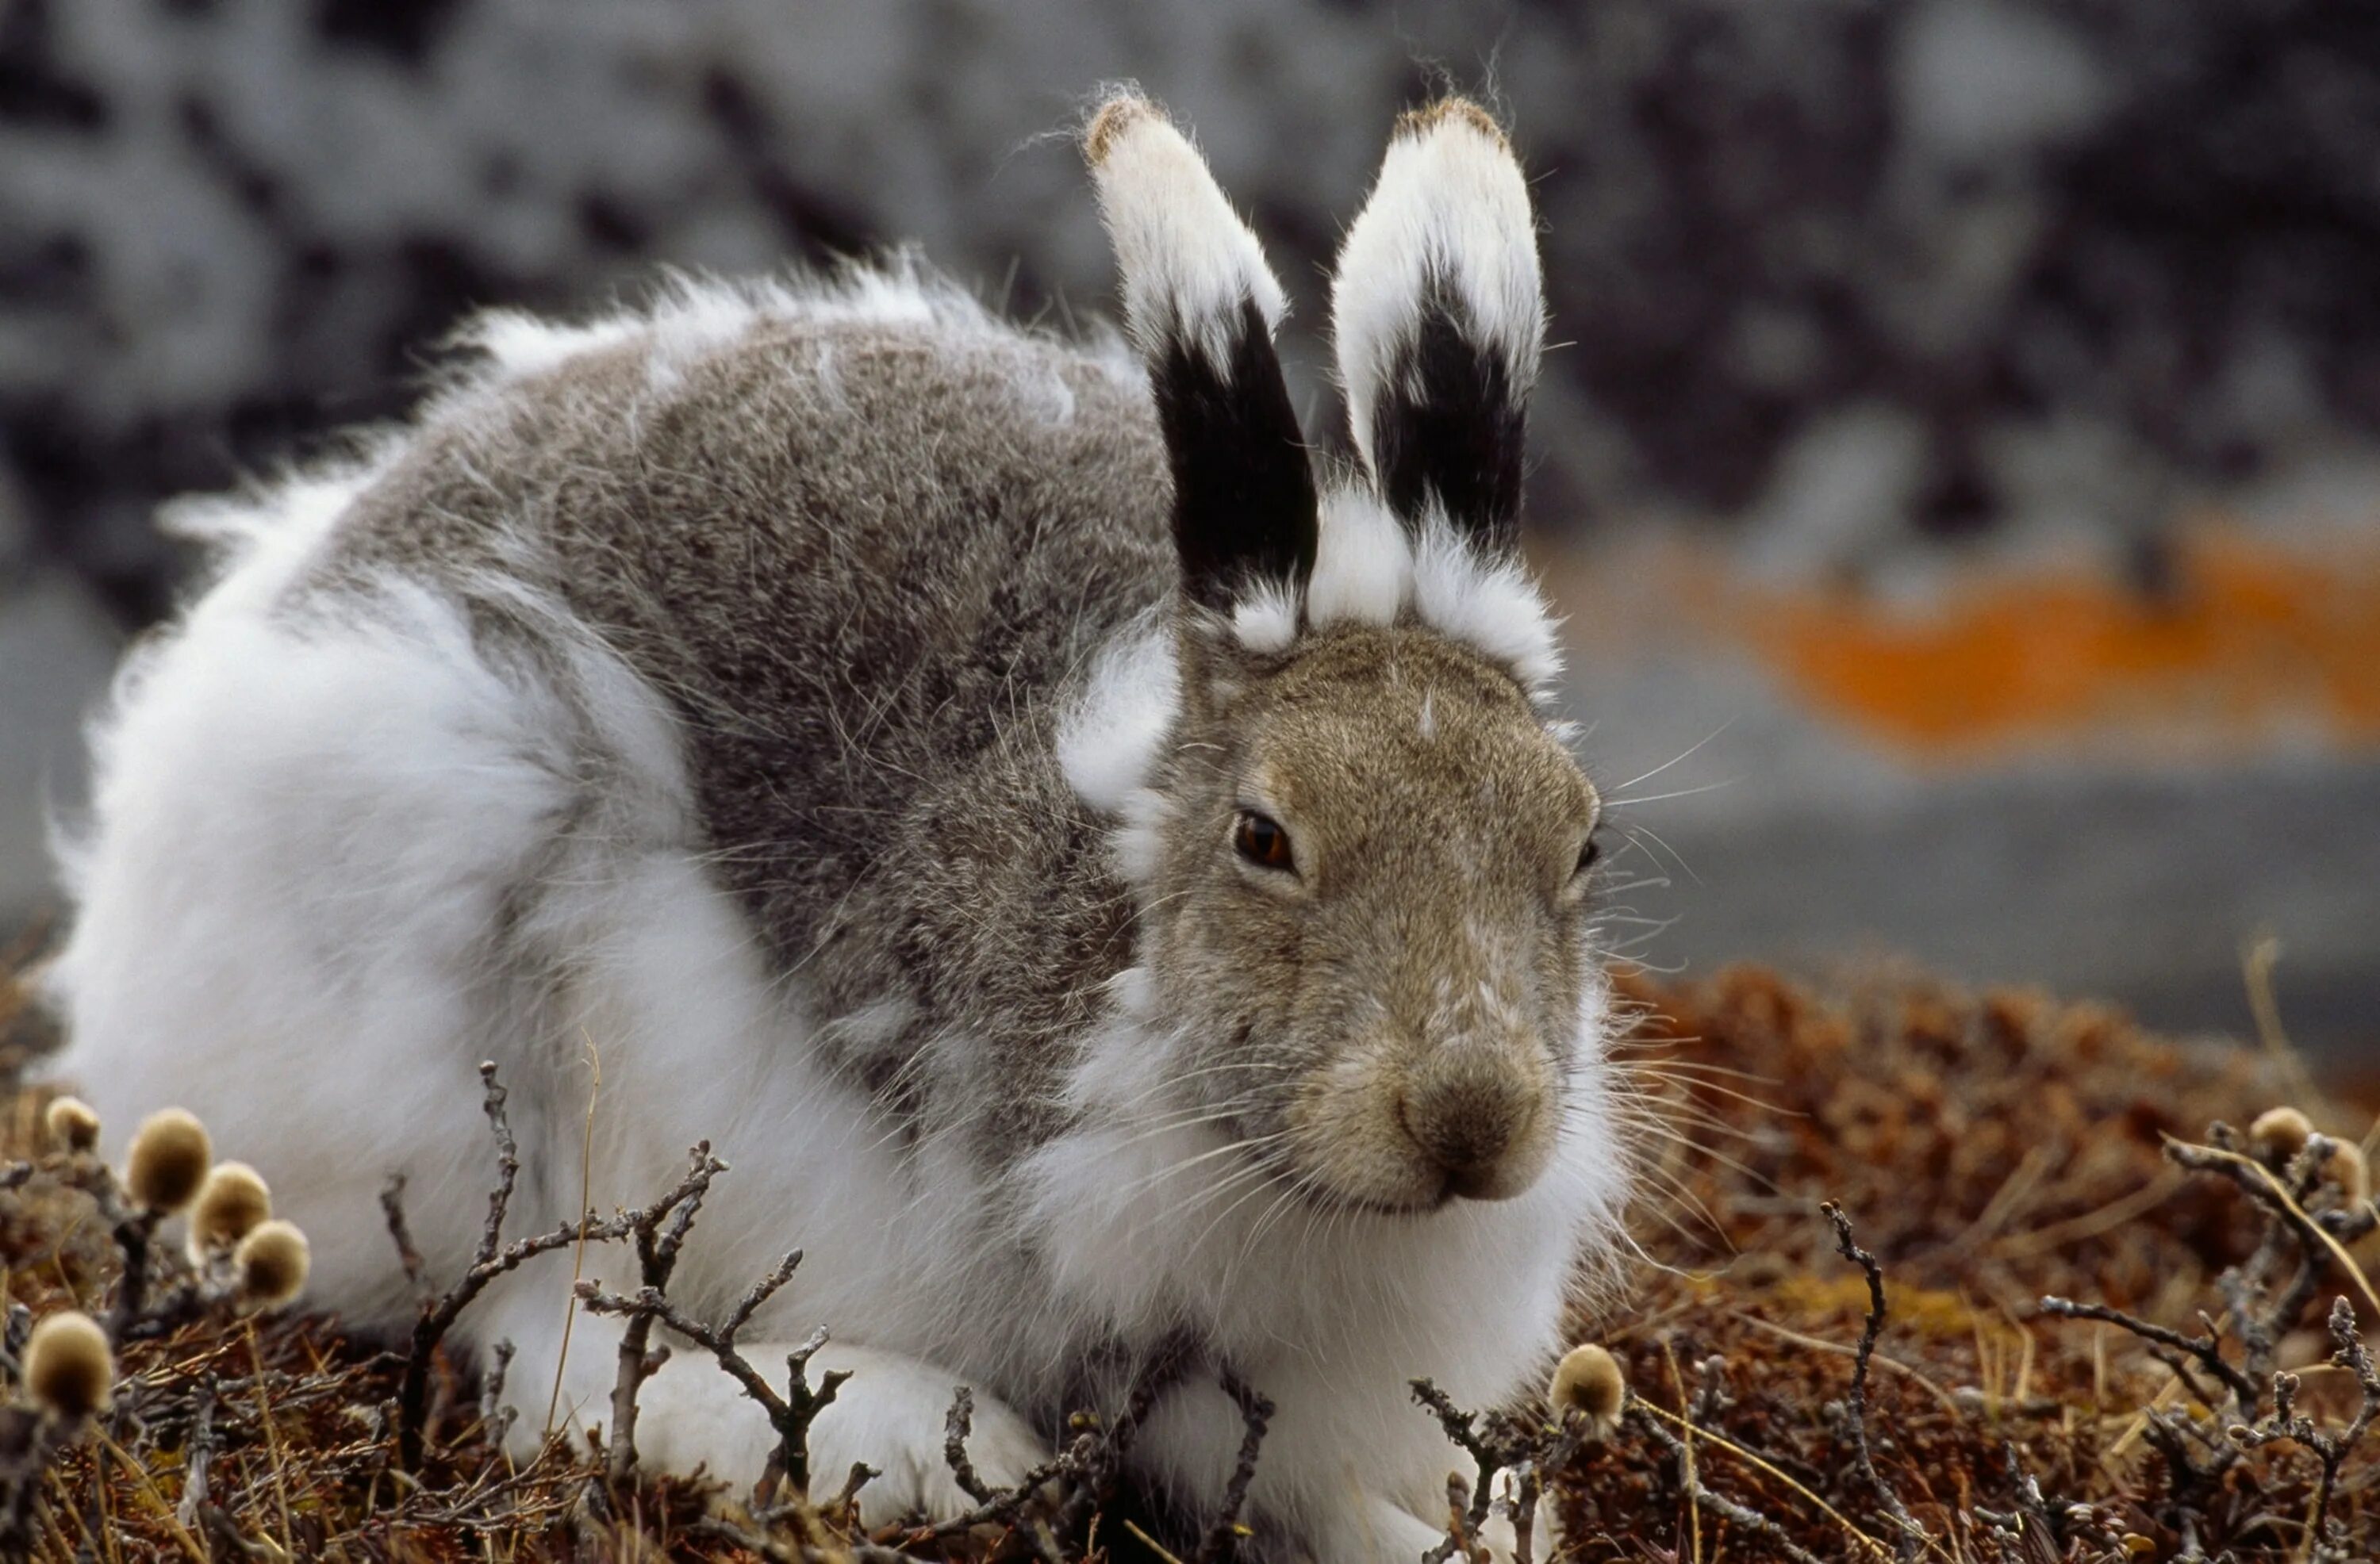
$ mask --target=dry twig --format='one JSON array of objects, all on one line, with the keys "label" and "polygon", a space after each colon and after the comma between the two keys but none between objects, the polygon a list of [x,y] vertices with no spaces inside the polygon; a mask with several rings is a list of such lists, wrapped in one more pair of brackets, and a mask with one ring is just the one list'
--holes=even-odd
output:
[{"label": "dry twig", "polygon": [[1638,1407],[1624,1414],[1627,1421],[1670,1452],[1677,1473],[1680,1489],[1692,1504],[1763,1538],[1791,1564],[1825,1564],[1822,1560],[1794,1542],[1791,1534],[1775,1521],[1745,1505],[1718,1493],[1692,1475],[1684,1441]]},{"label": "dry twig", "polygon": [[1193,1564],[1222,1564],[1235,1557],[1240,1539],[1247,1534],[1239,1519],[1252,1484],[1261,1447],[1275,1409],[1273,1403],[1257,1391],[1228,1367],[1220,1373],[1221,1386],[1236,1405],[1243,1419],[1244,1437],[1220,1508],[1203,1538]]},{"label": "dry twig", "polygon": [[[710,1155],[707,1142],[693,1148],[688,1172],[654,1204],[598,1221],[591,1214],[542,1233],[504,1243],[503,1231],[519,1171],[518,1153],[505,1109],[507,1094],[492,1061],[480,1065],[484,1109],[498,1148],[498,1180],[492,1190],[481,1235],[469,1265],[443,1294],[424,1300],[410,1334],[397,1400],[398,1460],[405,1471],[418,1471],[423,1456],[430,1376],[441,1342],[463,1312],[493,1282],[535,1256],[588,1242],[614,1242],[655,1230],[669,1215],[700,1195],[725,1165]],[[384,1216],[408,1276],[420,1275],[420,1261],[404,1218],[401,1178],[393,1178],[382,1196]]]},{"label": "dry twig", "polygon": [[833,1400],[848,1371],[828,1371],[814,1389],[808,1383],[806,1369],[829,1339],[820,1328],[787,1355],[788,1387],[782,1394],[738,1351],[737,1335],[759,1307],[791,1279],[802,1257],[795,1250],[749,1291],[726,1320],[715,1326],[691,1316],[676,1306],[658,1286],[646,1285],[632,1296],[605,1291],[598,1279],[581,1280],[575,1293],[590,1313],[660,1323],[707,1352],[762,1408],[779,1439],[771,1468],[797,1496],[808,1497],[810,1477],[808,1444],[808,1424]]},{"label": "dry twig", "polygon": [[2362,1397],[2358,1412],[2347,1425],[2335,1433],[2323,1430],[2295,1406],[2301,1384],[2298,1375],[2280,1373],[2274,1379],[2275,1410],[2270,1418],[2254,1425],[2236,1425],[2228,1431],[2233,1442],[2250,1449],[2282,1441],[2296,1443],[2314,1453],[2321,1469],[2313,1508],[2308,1525],[2310,1545],[2320,1558],[2328,1547],[2327,1525],[2341,1465],[2380,1415],[2380,1376],[2358,1329],[2354,1309],[2343,1295],[2335,1301],[2326,1323],[2335,1349],[2330,1362],[2353,1375]]},{"label": "dry twig", "polygon": [[1856,1466],[1900,1533],[1900,1557],[1905,1560],[1915,1557],[1921,1546],[1934,1541],[1931,1533],[1915,1520],[1896,1490],[1876,1469],[1872,1455],[1868,1424],[1868,1383],[1871,1361],[1887,1315],[1887,1298],[1880,1265],[1874,1255],[1855,1243],[1851,1219],[1839,1206],[1828,1201],[1821,1209],[1834,1230],[1839,1253],[1860,1267],[1868,1287],[1870,1303],[1855,1354],[1846,1417]]}]

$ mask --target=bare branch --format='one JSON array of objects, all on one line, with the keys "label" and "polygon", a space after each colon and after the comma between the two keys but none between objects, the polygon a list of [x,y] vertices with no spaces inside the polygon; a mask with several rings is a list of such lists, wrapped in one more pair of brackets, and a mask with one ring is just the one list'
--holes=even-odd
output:
[{"label": "bare branch", "polygon": [[1631,1408],[1623,1416],[1670,1453],[1678,1473],[1681,1491],[1697,1507],[1767,1539],[1790,1564],[1825,1564],[1816,1556],[1797,1545],[1782,1525],[1754,1509],[1710,1490],[1692,1474],[1682,1439],[1638,1408]]},{"label": "bare branch", "polygon": [[783,1395],[736,1350],[735,1336],[760,1302],[785,1283],[801,1259],[798,1251],[787,1255],[721,1326],[713,1326],[683,1313],[658,1286],[644,1286],[633,1297],[604,1291],[599,1280],[581,1280],[576,1293],[590,1313],[658,1322],[708,1352],[765,1412],[781,1442],[772,1463],[796,1493],[807,1496],[809,1480],[807,1430],[812,1419],[831,1402],[849,1374],[838,1370],[825,1374],[814,1390],[808,1382],[807,1365],[828,1340],[824,1330],[817,1331],[799,1348],[787,1355],[788,1385]]},{"label": "bare branch", "polygon": [[[535,1256],[588,1243],[615,1242],[654,1232],[684,1205],[698,1200],[726,1165],[711,1156],[706,1142],[690,1153],[688,1172],[655,1204],[599,1220],[590,1213],[552,1230],[505,1244],[501,1235],[518,1176],[517,1148],[505,1112],[505,1094],[492,1063],[482,1064],[483,1104],[498,1149],[498,1180],[489,1197],[489,1210],[472,1262],[444,1294],[424,1301],[411,1331],[397,1399],[398,1460],[407,1471],[418,1470],[422,1458],[430,1376],[441,1342],[461,1314],[493,1282]],[[382,1194],[383,1209],[402,1256],[411,1240],[403,1215],[401,1182],[394,1182]],[[684,1239],[683,1222],[674,1228],[677,1241]]]},{"label": "bare branch", "polygon": [[[1468,1534],[1475,1535],[1490,1511],[1494,1474],[1504,1462],[1504,1453],[1478,1432],[1476,1414],[1460,1410],[1428,1377],[1408,1381],[1414,1399],[1436,1416],[1448,1439],[1471,1456],[1476,1475],[1467,1506],[1457,1506],[1457,1516],[1467,1522]],[[1438,1564],[1464,1548],[1463,1537],[1452,1527],[1426,1560]]]},{"label": "bare branch", "polygon": [[957,1386],[945,1421],[944,1459],[959,1488],[979,1505],[991,1502],[995,1491],[978,1474],[965,1449],[965,1441],[972,1430],[974,1401],[971,1387]]},{"label": "bare branch", "polygon": [[[689,1151],[689,1172],[670,1201],[626,1215],[645,1288],[665,1291],[681,1250],[715,1175],[725,1166],[710,1156],[706,1141]],[[651,1315],[639,1314],[629,1318],[617,1350],[617,1369],[610,1402],[612,1416],[606,1475],[614,1484],[627,1481],[637,1467],[636,1436],[640,1388],[668,1361],[668,1349],[650,1349]]]},{"label": "bare branch", "polygon": [[2308,1525],[2309,1540],[2317,1550],[2325,1546],[2330,1511],[2343,1463],[2380,1415],[2380,1376],[2358,1329],[2353,1307],[2344,1296],[2337,1298],[2326,1322],[2335,1348],[2330,1363],[2352,1374],[2362,1395],[2358,1412],[2347,1426],[2336,1432],[2325,1432],[2296,1409],[2299,1376],[2284,1373],[2274,1378],[2275,1411],[2270,1418],[2254,1425],[2232,1426],[2228,1432],[2233,1442],[2249,1449],[2278,1442],[2293,1442],[2313,1452],[2321,1467],[2313,1509]]},{"label": "bare branch", "polygon": [[411,1234],[403,1206],[403,1195],[407,1183],[407,1174],[397,1171],[389,1174],[381,1192],[380,1198],[385,1224],[397,1251],[402,1269],[417,1298],[426,1303],[433,1297],[433,1291],[426,1273],[426,1265]]},{"label": "bare branch", "polygon": [[2196,1364],[2223,1383],[2244,1411],[2252,1415],[2261,1405],[2262,1393],[2252,1379],[2221,1355],[2218,1340],[2212,1333],[2194,1339],[2107,1305],[2076,1302],[2055,1296],[2045,1296],[2038,1304],[2043,1312],[2062,1318],[2091,1320],[2116,1325],[2143,1340],[2168,1349],[2188,1362]]},{"label": "bare branch", "polygon": [[520,1167],[516,1145],[505,1109],[509,1091],[499,1083],[495,1062],[482,1061],[479,1071],[483,1084],[483,1111],[489,1120],[498,1152],[498,1182],[490,1194],[488,1214],[474,1261],[475,1267],[487,1265],[496,1257],[502,1241],[502,1231],[516,1184]]},{"label": "bare branch", "polygon": [[1918,1522],[1874,1463],[1868,1430],[1868,1381],[1875,1349],[1887,1315],[1887,1299],[1881,1267],[1874,1255],[1856,1244],[1851,1221],[1840,1206],[1827,1201],[1821,1210],[1834,1229],[1839,1254],[1860,1267],[1867,1283],[1870,1303],[1855,1354],[1852,1379],[1846,1407],[1855,1464],[1900,1533],[1900,1555],[1903,1559],[1914,1558],[1921,1544],[1933,1542],[1932,1534]]},{"label": "bare branch", "polygon": [[1261,1448],[1275,1405],[1251,1387],[1228,1366],[1220,1374],[1222,1388],[1239,1408],[1244,1426],[1244,1437],[1220,1508],[1201,1542],[1193,1564],[1223,1564],[1236,1556],[1239,1541],[1246,1533],[1239,1519],[1252,1483]]}]

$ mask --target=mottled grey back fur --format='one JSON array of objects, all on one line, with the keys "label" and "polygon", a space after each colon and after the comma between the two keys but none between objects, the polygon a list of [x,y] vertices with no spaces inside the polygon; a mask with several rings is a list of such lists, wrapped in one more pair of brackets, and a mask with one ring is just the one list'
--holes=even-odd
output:
[{"label": "mottled grey back fur", "polygon": [[[484,567],[556,595],[671,702],[683,731],[705,849],[749,914],[779,975],[798,975],[811,1013],[829,1018],[891,1000],[895,1025],[862,1038],[829,1027],[817,1041],[891,1107],[916,1109],[904,1068],[924,1038],[963,1030],[1002,1086],[944,1102],[988,1153],[1039,1139],[1059,1037],[1088,1020],[1097,984],[1126,961],[1130,901],[1053,758],[1053,728],[1065,689],[1103,639],[1172,590],[1166,465],[1140,371],[1116,347],[1081,346],[996,323],[961,297],[929,284],[936,318],[772,317],[661,378],[662,346],[640,333],[534,373],[470,383],[431,414],[419,437],[344,518],[305,590],[342,589],[391,564],[472,597]],[[482,636],[538,639],[496,600],[472,602]]]}]

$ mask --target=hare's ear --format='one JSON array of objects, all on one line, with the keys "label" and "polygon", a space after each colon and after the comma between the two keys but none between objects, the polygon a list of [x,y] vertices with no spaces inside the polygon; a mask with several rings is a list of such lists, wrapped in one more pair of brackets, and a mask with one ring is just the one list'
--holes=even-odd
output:
[{"label": "hare's ear", "polygon": [[1200,606],[1227,611],[1248,588],[1284,589],[1292,604],[1312,568],[1317,543],[1317,497],[1306,451],[1271,341],[1285,301],[1254,236],[1232,210],[1193,146],[1155,104],[1128,92],[1107,98],[1087,125],[1082,144],[1120,271],[1127,327],[1149,374],[1174,481],[1173,529],[1186,595]]},{"label": "hare's ear", "polygon": [[1541,272],[1526,185],[1504,134],[1487,113],[1469,101],[1449,97],[1400,119],[1370,198],[1343,241],[1332,285],[1333,334],[1354,442],[1381,498],[1410,527],[1419,527],[1435,506],[1458,531],[1498,554],[1517,548],[1527,396],[1537,374],[1545,329]]}]

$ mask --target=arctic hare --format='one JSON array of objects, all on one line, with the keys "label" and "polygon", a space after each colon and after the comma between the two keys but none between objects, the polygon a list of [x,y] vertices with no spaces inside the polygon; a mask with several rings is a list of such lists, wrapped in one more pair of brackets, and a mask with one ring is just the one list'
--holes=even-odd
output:
[{"label": "arctic hare", "polygon": [[[824,1325],[850,1381],[813,1431],[816,1471],[876,1464],[867,1518],[965,1508],[941,1449],[954,1386],[977,1390],[975,1463],[994,1482],[1027,1471],[1076,1407],[1113,1407],[1139,1364],[1186,1341],[1200,1365],[1158,1404],[1135,1450],[1140,1482],[1190,1526],[1217,1504],[1243,1431],[1216,1376],[1232,1370],[1278,1404],[1246,1516],[1264,1558],[1414,1558],[1440,1534],[1455,1452],[1405,1388],[1425,1374],[1467,1406],[1500,1403],[1542,1382],[1576,1280],[1612,1252],[1630,1177],[1606,1054],[1610,994],[1588,930],[1598,798],[1545,711],[1556,633],[1517,553],[1524,409],[1542,350],[1541,281],[1524,180],[1497,124],[1460,99],[1406,115],[1339,260],[1330,305],[1354,456],[1321,464],[1305,443],[1272,346],[1284,293],[1187,139],[1149,102],[1122,92],[1089,118],[1082,141],[1120,266],[1129,346],[1020,330],[905,261],[786,285],[678,284],[649,309],[568,327],[498,312],[468,331],[478,354],[403,428],[360,441],[348,460],[171,519],[218,547],[212,585],[132,660],[99,723],[92,816],[67,867],[79,911],[54,979],[73,1033],[66,1065],[117,1133],[156,1105],[187,1104],[260,1166],[315,1244],[313,1299],[363,1323],[411,1316],[374,1195],[402,1170],[419,1247],[451,1274],[477,1238],[489,1165],[475,1067],[499,1061],[526,1162],[516,1231],[576,1215],[594,1061],[590,1203],[634,1203],[667,1186],[698,1136],[729,1160],[672,1292],[714,1317],[786,1248],[808,1259],[745,1335],[757,1364]],[[462,1321],[468,1343],[516,1342],[516,1438],[537,1440],[556,1375],[572,1425],[604,1421],[617,1324],[581,1316],[565,1356],[569,1260],[530,1265]],[[701,1355],[681,1352],[644,1391],[646,1459],[750,1482],[772,1439],[764,1419]],[[625,1256],[596,1251],[589,1272],[632,1284]]]}]

